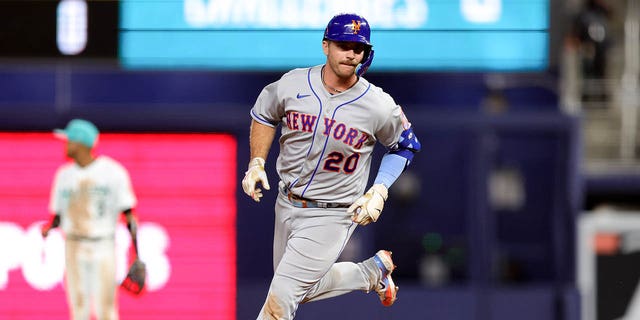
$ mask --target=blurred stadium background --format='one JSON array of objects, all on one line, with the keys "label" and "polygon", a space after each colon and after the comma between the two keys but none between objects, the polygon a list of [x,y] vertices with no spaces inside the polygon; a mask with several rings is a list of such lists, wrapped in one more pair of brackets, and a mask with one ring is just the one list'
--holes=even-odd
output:
[{"label": "blurred stadium background", "polygon": [[[323,24],[338,11],[357,11],[370,20],[376,59],[365,78],[387,90],[405,110],[425,148],[395,185],[380,222],[358,230],[341,258],[361,260],[383,247],[393,250],[400,298],[392,308],[382,308],[375,296],[356,293],[300,307],[298,319],[585,320],[640,320],[640,255],[640,145],[638,127],[640,100],[640,0],[472,0],[342,1],[101,0],[23,1],[2,0],[0,6],[0,319],[66,319],[68,315],[63,286],[62,235],[41,239],[37,228],[47,217],[48,194],[55,168],[65,160],[61,144],[49,132],[78,117],[93,121],[104,133],[97,151],[119,159],[129,168],[139,201],[141,255],[150,269],[148,291],[138,299],[120,293],[121,319],[254,319],[263,301],[272,272],[271,253],[273,190],[257,205],[238,188],[248,159],[248,112],[263,86],[279,78],[285,70],[324,63],[320,45]],[[119,236],[119,277],[126,266],[126,231]],[[270,181],[276,181],[273,146],[268,168]]]}]

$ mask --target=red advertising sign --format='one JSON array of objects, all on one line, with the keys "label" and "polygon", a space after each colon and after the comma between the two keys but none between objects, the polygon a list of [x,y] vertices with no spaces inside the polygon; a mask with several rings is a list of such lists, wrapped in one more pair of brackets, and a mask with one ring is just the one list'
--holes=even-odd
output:
[{"label": "red advertising sign", "polygon": [[[101,134],[95,154],[105,154],[119,161],[128,169],[138,201],[135,211],[139,217],[138,243],[141,257],[148,267],[146,292],[138,298],[119,291],[118,298],[120,319],[235,319],[236,277],[235,191],[236,187],[236,140],[229,134]],[[40,234],[40,227],[50,216],[48,209],[49,194],[55,170],[65,161],[64,142],[55,139],[51,133],[0,133],[0,319],[69,319],[64,284],[64,236],[57,228],[44,240]],[[116,234],[117,264],[117,281],[124,278],[128,266],[130,239],[125,226],[121,223]]]}]

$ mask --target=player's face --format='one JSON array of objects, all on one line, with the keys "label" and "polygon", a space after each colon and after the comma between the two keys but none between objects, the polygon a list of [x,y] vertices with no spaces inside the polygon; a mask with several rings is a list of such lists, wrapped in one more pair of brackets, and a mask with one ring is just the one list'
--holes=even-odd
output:
[{"label": "player's face", "polygon": [[323,50],[327,58],[327,64],[336,76],[340,78],[348,78],[354,76],[357,65],[362,61],[366,47],[364,44],[355,42],[347,42],[323,41]]},{"label": "player's face", "polygon": [[84,153],[90,152],[90,148],[89,148],[82,144],[78,142],[72,141],[67,141],[66,146],[66,156],[70,158],[75,159],[80,155]]},{"label": "player's face", "polygon": [[66,144],[66,156],[70,158],[74,158],[77,154],[80,147],[80,144],[76,142],[72,141],[67,141]]}]

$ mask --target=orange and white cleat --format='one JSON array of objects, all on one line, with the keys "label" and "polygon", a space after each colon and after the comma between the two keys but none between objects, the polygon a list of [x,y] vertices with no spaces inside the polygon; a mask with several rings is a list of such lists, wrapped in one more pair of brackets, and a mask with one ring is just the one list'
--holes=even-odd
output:
[{"label": "orange and white cleat", "polygon": [[375,290],[384,306],[391,306],[396,301],[399,288],[395,284],[391,278],[391,274],[396,267],[393,263],[391,256],[392,252],[385,250],[379,250],[374,257],[374,259],[380,270],[382,275],[381,280],[375,288]]}]

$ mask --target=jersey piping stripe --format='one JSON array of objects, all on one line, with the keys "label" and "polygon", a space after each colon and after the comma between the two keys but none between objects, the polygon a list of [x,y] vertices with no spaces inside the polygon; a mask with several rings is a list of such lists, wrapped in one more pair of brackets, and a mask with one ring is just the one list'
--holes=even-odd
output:
[{"label": "jersey piping stripe", "polygon": [[[300,196],[303,197],[308,188],[312,182],[316,174],[320,164],[322,162],[322,158],[326,150],[327,145],[329,140],[329,137],[326,138],[322,151],[313,173],[310,179]],[[369,82],[369,84],[364,92],[359,96],[350,101],[344,103],[336,107],[332,115],[332,116],[331,120],[334,120],[336,114],[339,109],[344,106],[352,103],[358,100],[362,97],[369,91],[371,85]]]},{"label": "jersey piping stripe", "polygon": [[[311,71],[314,68],[309,68],[308,70],[307,79],[309,87],[319,104],[319,108],[318,117],[314,128],[312,132],[312,139],[311,144],[305,156],[307,159],[313,147],[315,139],[315,134],[317,130],[318,125],[320,122],[321,114],[322,116],[323,106],[322,101],[314,89],[311,83],[311,79],[310,75]],[[290,185],[289,188],[290,188],[294,187],[297,182],[298,182],[300,178],[301,177],[297,177]],[[302,172],[303,168],[303,165],[300,169],[300,171],[299,176]]]},{"label": "jersey piping stripe", "polygon": [[261,123],[271,127],[275,127],[275,125],[264,119],[257,114],[256,114],[254,110],[252,108],[251,113],[252,117],[257,121]]}]

